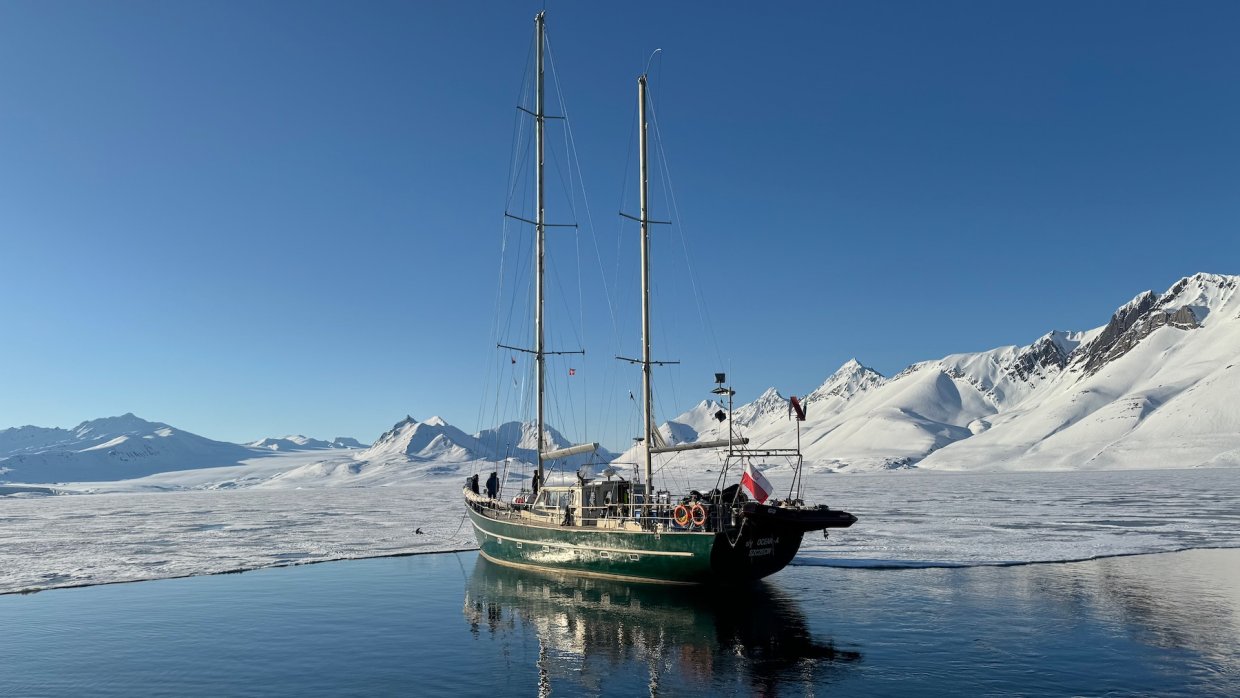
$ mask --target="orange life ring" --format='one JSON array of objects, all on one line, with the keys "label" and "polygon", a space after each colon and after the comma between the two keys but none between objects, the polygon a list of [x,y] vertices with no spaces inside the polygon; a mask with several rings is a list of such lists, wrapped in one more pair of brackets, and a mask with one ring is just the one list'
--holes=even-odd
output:
[{"label": "orange life ring", "polygon": [[707,522],[707,514],[705,508],[699,503],[693,503],[691,510],[691,518],[693,525],[701,527]]},{"label": "orange life ring", "polygon": [[676,524],[681,527],[687,527],[691,519],[689,509],[682,504],[678,504],[673,511],[673,517]]}]

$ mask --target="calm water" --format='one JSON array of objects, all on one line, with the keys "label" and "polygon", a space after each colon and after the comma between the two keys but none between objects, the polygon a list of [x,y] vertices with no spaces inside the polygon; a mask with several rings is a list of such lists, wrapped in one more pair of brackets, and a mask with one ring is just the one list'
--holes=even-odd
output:
[{"label": "calm water", "polygon": [[537,575],[494,566],[471,553],[366,560],[0,597],[0,695],[493,695],[502,690],[513,695],[823,695],[843,690],[855,695],[965,694],[1086,695],[1240,695],[1240,550],[1203,550],[1072,563],[995,568],[881,570],[792,567],[756,589],[722,594]]}]

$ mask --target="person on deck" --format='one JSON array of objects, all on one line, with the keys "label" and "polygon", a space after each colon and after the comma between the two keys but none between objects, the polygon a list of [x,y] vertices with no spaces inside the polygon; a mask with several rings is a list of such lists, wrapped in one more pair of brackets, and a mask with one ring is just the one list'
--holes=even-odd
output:
[{"label": "person on deck", "polygon": [[493,498],[496,496],[498,489],[498,481],[497,474],[494,470],[488,478],[486,482],[486,489],[488,497]]}]

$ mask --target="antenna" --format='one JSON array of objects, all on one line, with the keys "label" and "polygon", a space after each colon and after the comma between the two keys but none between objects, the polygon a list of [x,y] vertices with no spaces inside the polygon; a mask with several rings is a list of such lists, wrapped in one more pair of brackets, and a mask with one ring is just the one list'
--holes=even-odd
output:
[{"label": "antenna", "polygon": [[646,76],[649,72],[649,67],[655,56],[657,54],[661,53],[662,48],[656,48],[650,55],[648,59],[644,70],[642,74]]}]

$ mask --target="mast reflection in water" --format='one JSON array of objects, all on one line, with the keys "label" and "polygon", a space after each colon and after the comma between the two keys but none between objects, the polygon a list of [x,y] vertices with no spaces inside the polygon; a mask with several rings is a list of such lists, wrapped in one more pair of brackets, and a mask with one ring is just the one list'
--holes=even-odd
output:
[{"label": "mast reflection in water", "polygon": [[[549,695],[554,684],[566,693],[667,694],[684,689],[699,694],[709,690],[758,695],[776,695],[785,684],[798,693],[830,683],[833,675],[861,659],[860,653],[837,648],[833,642],[814,638],[796,601],[766,583],[735,589],[647,585],[515,569],[488,562],[479,556],[465,595],[464,615],[475,637],[506,641],[506,655],[516,662],[536,662],[540,695]],[[532,634],[538,645],[523,657],[517,656]]]}]

